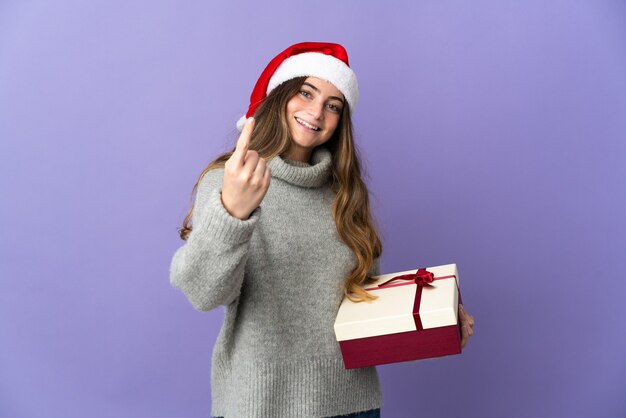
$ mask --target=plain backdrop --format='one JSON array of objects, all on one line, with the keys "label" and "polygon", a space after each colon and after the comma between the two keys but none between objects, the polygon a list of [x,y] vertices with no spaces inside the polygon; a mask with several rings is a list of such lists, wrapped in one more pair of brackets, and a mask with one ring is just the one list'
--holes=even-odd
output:
[{"label": "plain backdrop", "polygon": [[476,317],[475,334],[463,355],[378,367],[384,394],[383,418],[512,417],[579,417],[614,418],[626,416],[626,328],[624,319],[626,220],[626,1],[272,1],[2,1],[0,7],[0,416],[10,418],[51,417],[208,417],[210,409],[210,353],[222,321],[223,309],[200,314],[169,282],[169,262],[182,242],[176,233],[191,203],[191,190],[206,163],[235,144],[235,121],[245,112],[254,82],[269,60],[287,46],[300,41],[331,41],[345,45],[362,94],[354,116],[356,137],[384,246],[383,273],[457,262],[466,309]]}]

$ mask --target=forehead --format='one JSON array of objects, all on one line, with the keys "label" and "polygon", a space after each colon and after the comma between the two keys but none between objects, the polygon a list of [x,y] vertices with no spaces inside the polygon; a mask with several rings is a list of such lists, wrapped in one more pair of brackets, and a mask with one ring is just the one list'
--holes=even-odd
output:
[{"label": "forehead", "polygon": [[335,96],[344,99],[344,96],[338,88],[335,85],[328,81],[315,77],[307,77],[304,82],[312,85],[316,88],[323,94],[327,96]]}]

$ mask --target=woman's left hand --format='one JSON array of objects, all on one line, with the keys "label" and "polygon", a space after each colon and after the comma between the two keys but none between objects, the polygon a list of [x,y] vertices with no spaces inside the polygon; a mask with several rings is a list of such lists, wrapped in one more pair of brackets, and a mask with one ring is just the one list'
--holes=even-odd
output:
[{"label": "woman's left hand", "polygon": [[464,348],[469,340],[469,338],[473,335],[474,317],[467,313],[463,307],[463,305],[459,305],[459,320],[461,324],[461,347]]}]

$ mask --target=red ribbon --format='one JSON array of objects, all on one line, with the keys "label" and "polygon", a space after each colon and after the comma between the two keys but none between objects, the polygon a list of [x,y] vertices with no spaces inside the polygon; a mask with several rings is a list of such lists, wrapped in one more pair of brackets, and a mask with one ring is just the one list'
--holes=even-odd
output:
[{"label": "red ribbon", "polygon": [[[456,277],[453,275],[435,277],[433,273],[428,271],[424,268],[419,268],[415,273],[396,276],[382,283],[375,287],[364,289],[367,290],[375,290],[387,288],[412,284],[417,284],[418,287],[422,287],[426,286],[431,287],[430,283],[436,280],[451,278]],[[402,280],[408,282],[391,284],[397,280]]]}]

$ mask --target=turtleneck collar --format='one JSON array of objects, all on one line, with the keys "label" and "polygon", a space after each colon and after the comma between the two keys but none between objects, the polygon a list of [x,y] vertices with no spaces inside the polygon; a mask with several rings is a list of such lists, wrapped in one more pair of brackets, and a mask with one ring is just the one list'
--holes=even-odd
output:
[{"label": "turtleneck collar", "polygon": [[278,178],[287,182],[301,187],[314,188],[320,187],[327,183],[330,177],[332,169],[332,156],[329,150],[325,148],[318,148],[313,151],[311,159],[311,164],[287,160],[279,156],[274,158],[268,162],[271,172],[272,177]]}]

